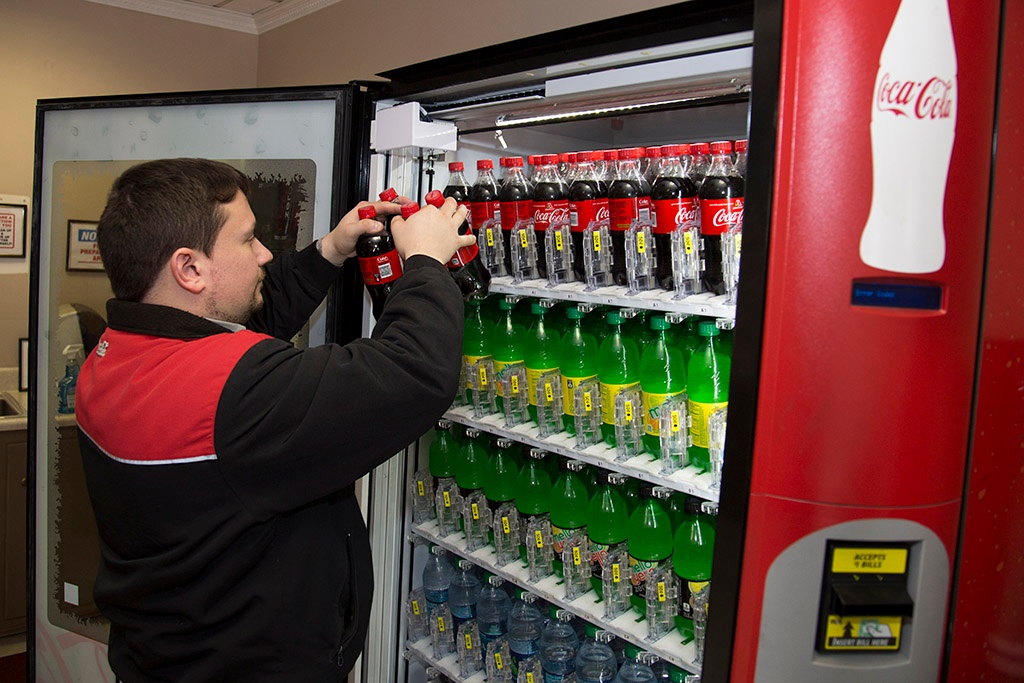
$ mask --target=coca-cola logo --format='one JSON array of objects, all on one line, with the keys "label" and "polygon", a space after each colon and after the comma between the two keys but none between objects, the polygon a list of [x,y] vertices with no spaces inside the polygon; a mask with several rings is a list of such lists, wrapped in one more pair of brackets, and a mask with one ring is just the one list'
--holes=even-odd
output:
[{"label": "coca-cola logo", "polygon": [[946,119],[952,116],[955,102],[953,92],[954,80],[945,80],[934,76],[925,81],[899,80],[887,72],[880,77],[876,98],[876,107],[881,111],[891,112],[898,116],[912,117],[922,120]]},{"label": "coca-cola logo", "polygon": [[543,210],[539,210],[535,213],[534,218],[535,223],[541,223],[550,225],[559,221],[568,221],[570,213],[569,208],[565,207],[564,208],[554,207]]},{"label": "coca-cola logo", "polygon": [[610,214],[609,207],[605,205],[602,205],[597,208],[595,218],[596,221],[606,221],[610,219]]},{"label": "coca-cola logo", "polygon": [[694,205],[680,205],[677,213],[675,217],[675,221],[676,225],[682,225],[697,222],[699,209]]},{"label": "coca-cola logo", "polygon": [[719,209],[713,215],[712,220],[714,227],[722,227],[726,228],[732,225],[742,222],[743,216],[743,209],[741,204],[737,207],[731,208],[727,206]]}]

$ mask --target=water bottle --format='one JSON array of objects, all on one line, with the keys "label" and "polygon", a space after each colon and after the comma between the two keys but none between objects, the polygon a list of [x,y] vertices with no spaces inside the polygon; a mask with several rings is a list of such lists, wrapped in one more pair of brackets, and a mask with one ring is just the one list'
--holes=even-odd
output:
[{"label": "water bottle", "polygon": [[448,602],[450,586],[455,571],[444,549],[439,546],[431,546],[431,552],[423,571],[422,582],[426,600],[434,605],[441,605]]},{"label": "water bottle", "polygon": [[514,604],[508,618],[508,640],[512,656],[517,665],[538,653],[543,626],[543,617],[536,605],[537,595],[527,592],[523,592],[521,599]]},{"label": "water bottle", "polygon": [[502,585],[504,580],[496,576],[491,576],[487,584],[481,589],[477,602],[477,619],[482,643],[486,644],[504,635],[507,629],[507,623],[511,610],[511,600]]},{"label": "water bottle", "polygon": [[575,671],[575,659],[580,643],[576,632],[571,623],[573,616],[571,612],[552,608],[552,618],[548,623],[541,636],[540,645],[540,659],[544,673],[544,683],[558,683],[564,680]]},{"label": "water bottle", "polygon": [[613,681],[617,683],[656,683],[656,676],[650,665],[656,657],[650,653],[644,652],[632,645],[626,645],[626,658]]},{"label": "water bottle", "polygon": [[481,583],[475,574],[475,566],[467,560],[458,560],[458,570],[451,580],[449,591],[449,604],[455,623],[456,627],[476,616],[477,610],[477,602],[481,588]]},{"label": "water bottle", "polygon": [[586,639],[578,650],[575,663],[576,669],[576,683],[607,683],[613,680],[618,668],[615,655],[608,643],[614,637],[612,633],[600,630],[595,626],[588,624],[586,628]]}]

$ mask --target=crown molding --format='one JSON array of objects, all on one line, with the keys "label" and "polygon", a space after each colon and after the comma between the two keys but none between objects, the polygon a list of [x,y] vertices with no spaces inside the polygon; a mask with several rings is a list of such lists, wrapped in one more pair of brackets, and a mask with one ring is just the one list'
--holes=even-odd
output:
[{"label": "crown molding", "polygon": [[91,2],[205,25],[257,35],[264,32],[278,27],[340,1],[341,0],[289,0],[262,11],[255,15],[178,0],[86,0]]}]

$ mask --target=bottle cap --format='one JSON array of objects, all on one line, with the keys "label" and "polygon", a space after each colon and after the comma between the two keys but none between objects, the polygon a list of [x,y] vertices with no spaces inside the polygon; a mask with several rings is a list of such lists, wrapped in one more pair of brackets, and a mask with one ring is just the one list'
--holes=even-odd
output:
[{"label": "bottle cap", "polygon": [[558,156],[558,161],[561,163],[566,163],[570,162],[570,157],[569,153],[560,153],[556,156]]},{"label": "bottle cap", "polygon": [[401,209],[401,213],[402,217],[407,219],[414,214],[419,211],[420,207],[417,203],[412,203],[408,204],[402,205]]},{"label": "bottle cap", "polygon": [[649,324],[651,329],[656,330],[666,330],[670,329],[671,325],[668,321],[664,316],[652,316]]},{"label": "bottle cap", "polygon": [[675,144],[664,145],[660,150],[660,156],[667,157],[676,157],[680,156],[681,152],[681,145]]},{"label": "bottle cap", "polygon": [[583,319],[585,315],[584,312],[577,307],[570,307],[566,309],[566,318],[573,320],[579,320]]},{"label": "bottle cap", "polygon": [[553,165],[557,163],[559,158],[557,154],[546,154],[541,156],[541,161],[539,162],[543,165]]},{"label": "bottle cap", "polygon": [[531,302],[531,313],[535,315],[543,315],[548,310],[537,302],[537,301]]},{"label": "bottle cap", "polygon": [[509,161],[510,157],[500,157],[499,160],[499,166],[502,168],[507,168],[509,165]]},{"label": "bottle cap", "polygon": [[703,501],[699,498],[687,495],[685,505],[685,510],[688,515],[697,515],[701,510],[701,506]]},{"label": "bottle cap", "polygon": [[617,311],[609,311],[606,315],[606,322],[610,325],[618,325],[622,324],[622,315]]},{"label": "bottle cap", "polygon": [[376,210],[371,204],[370,206],[366,206],[358,208],[358,215],[359,219],[373,219],[376,215]]},{"label": "bottle cap", "polygon": [[647,157],[657,158],[662,156],[662,147],[655,146],[653,147],[646,147],[645,153]]},{"label": "bottle cap", "polygon": [[493,160],[488,159],[477,160],[476,164],[477,170],[482,170],[493,169]]},{"label": "bottle cap", "polygon": [[719,336],[720,331],[714,321],[701,321],[698,325],[698,334],[703,337]]},{"label": "bottle cap", "polygon": [[643,154],[643,148],[637,147],[618,150],[618,159],[639,159]]},{"label": "bottle cap", "polygon": [[507,298],[503,298],[498,301],[498,306],[500,310],[506,310],[504,311],[512,310],[514,306],[513,302],[509,301]]},{"label": "bottle cap", "polygon": [[626,657],[629,659],[636,660],[638,656],[642,651],[642,649],[631,643],[627,643],[624,649]]},{"label": "bottle cap", "polygon": [[435,189],[427,193],[424,198],[424,201],[428,204],[438,208],[444,203],[445,199],[443,195],[440,191]]},{"label": "bottle cap", "polygon": [[448,165],[449,172],[464,171],[464,163],[460,161],[456,161],[454,162],[450,162]]},{"label": "bottle cap", "polygon": [[511,168],[516,167],[523,167],[523,157],[507,157],[507,166]]},{"label": "bottle cap", "polygon": [[390,202],[394,201],[398,196],[397,191],[393,188],[388,188],[379,194],[380,201]]},{"label": "bottle cap", "polygon": [[691,148],[693,153],[698,154],[707,154],[710,150],[709,144],[706,142],[698,142],[696,143],[691,143]]},{"label": "bottle cap", "polygon": [[617,161],[619,157],[619,154],[618,150],[605,150],[603,153],[603,157],[605,161]]},{"label": "bottle cap", "polygon": [[717,154],[731,154],[733,150],[733,146],[731,141],[717,141],[710,143],[711,152]]},{"label": "bottle cap", "polygon": [[743,152],[747,151],[747,147],[748,141],[745,139],[741,139],[734,142],[734,147],[736,152]]},{"label": "bottle cap", "polygon": [[679,155],[690,155],[693,153],[692,146],[688,143],[682,143],[677,145],[679,149]]}]

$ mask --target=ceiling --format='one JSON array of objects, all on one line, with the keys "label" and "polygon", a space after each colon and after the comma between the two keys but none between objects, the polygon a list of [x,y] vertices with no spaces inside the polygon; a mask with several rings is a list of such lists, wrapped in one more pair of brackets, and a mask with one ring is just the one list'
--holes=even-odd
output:
[{"label": "ceiling", "polygon": [[91,2],[187,21],[258,35],[335,3],[341,0],[87,0]]}]

